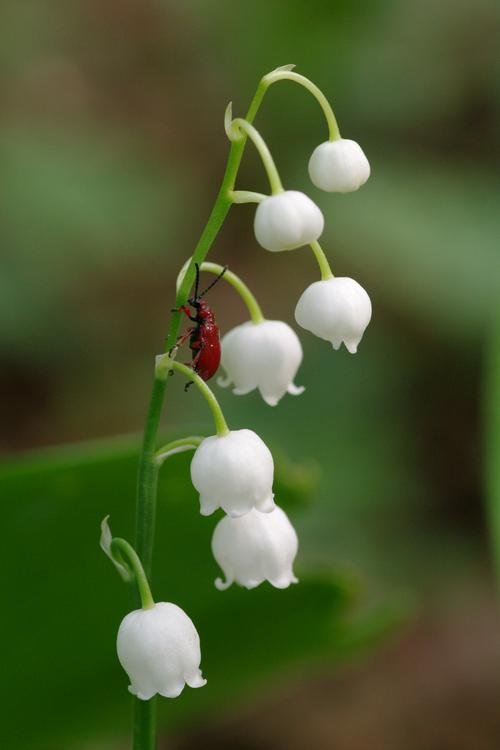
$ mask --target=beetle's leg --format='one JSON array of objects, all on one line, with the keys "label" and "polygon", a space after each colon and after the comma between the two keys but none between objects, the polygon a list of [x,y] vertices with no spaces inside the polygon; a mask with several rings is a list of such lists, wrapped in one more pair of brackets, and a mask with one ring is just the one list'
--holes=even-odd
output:
[{"label": "beetle's leg", "polygon": [[197,372],[197,367],[199,359],[201,354],[201,349],[196,348],[197,350],[190,362],[185,362],[184,364],[192,369],[196,372]]},{"label": "beetle's leg", "polygon": [[177,308],[171,308],[171,312],[184,312],[189,319],[193,322],[198,322],[197,317],[191,315],[191,312],[187,306],[181,306]]},{"label": "beetle's leg", "polygon": [[184,334],[179,335],[176,341],[175,347],[178,347],[187,340],[194,330],[195,330],[194,327],[189,327],[185,332]]},{"label": "beetle's leg", "polygon": [[195,329],[193,327],[189,327],[185,333],[178,336],[175,344],[169,351],[169,356],[171,356],[173,352],[177,350],[189,337]]},{"label": "beetle's leg", "polygon": [[[184,363],[186,366],[193,367],[193,363],[194,359],[198,357],[202,346],[200,341],[196,339],[195,340],[190,342],[190,348],[193,353],[193,357],[190,361]],[[194,352],[195,352],[197,353],[195,355]]]},{"label": "beetle's leg", "polygon": [[204,347],[204,346],[203,342],[199,341],[201,342],[194,342],[200,345],[196,347],[198,350],[191,363],[191,366],[193,370],[197,371],[197,365]]},{"label": "beetle's leg", "polygon": [[[191,350],[198,349],[197,353],[189,364],[194,371],[197,372],[197,365],[202,352],[204,347],[203,341],[195,341],[191,347],[193,349]],[[186,393],[194,381],[188,381],[184,388],[184,390]]]}]

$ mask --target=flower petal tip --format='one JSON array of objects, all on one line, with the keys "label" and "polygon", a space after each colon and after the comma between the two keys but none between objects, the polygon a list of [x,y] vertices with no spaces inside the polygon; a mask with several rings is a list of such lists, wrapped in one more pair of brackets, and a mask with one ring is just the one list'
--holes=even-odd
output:
[{"label": "flower petal tip", "polygon": [[269,513],[273,512],[276,506],[274,500],[274,495],[270,495],[262,501],[256,506],[257,510],[262,513]]},{"label": "flower petal tip", "polygon": [[252,387],[246,388],[233,388],[232,393],[239,396],[242,395],[246,395],[251,392],[254,388],[253,385]]},{"label": "flower petal tip", "polygon": [[216,588],[220,591],[224,591],[226,590],[232,585],[233,581],[232,579],[227,579],[229,580],[224,581],[219,577],[217,578],[216,578],[214,583]]},{"label": "flower petal tip", "polygon": [[244,585],[244,587],[248,590],[252,590],[258,587],[262,582],[262,580],[252,579],[253,580],[246,581]]},{"label": "flower petal tip", "polygon": [[229,377],[219,376],[218,375],[217,381],[216,381],[218,386],[222,388],[226,388],[230,386],[232,381]]},{"label": "flower petal tip", "polygon": [[266,404],[272,407],[273,407],[277,406],[279,402],[278,398],[266,396],[262,396]]},{"label": "flower petal tip", "polygon": [[163,697],[170,698],[175,698],[179,696],[182,692],[185,686],[185,682],[182,682],[172,688],[159,691],[159,695]]},{"label": "flower petal tip", "polygon": [[287,391],[290,395],[297,396],[301,395],[305,390],[305,386],[297,386],[293,383],[288,387]]},{"label": "flower petal tip", "polygon": [[289,576],[281,578],[270,580],[271,585],[276,588],[282,590],[288,588],[292,584],[298,583],[298,579],[293,576]]},{"label": "flower petal tip", "polygon": [[140,700],[145,701],[150,700],[155,694],[154,692],[142,693],[141,691],[137,690],[131,685],[129,685],[128,690],[132,695]]},{"label": "flower petal tip", "polygon": [[186,683],[189,687],[194,688],[199,688],[205,686],[207,683],[207,679],[203,677],[201,671],[191,677],[186,677]]}]

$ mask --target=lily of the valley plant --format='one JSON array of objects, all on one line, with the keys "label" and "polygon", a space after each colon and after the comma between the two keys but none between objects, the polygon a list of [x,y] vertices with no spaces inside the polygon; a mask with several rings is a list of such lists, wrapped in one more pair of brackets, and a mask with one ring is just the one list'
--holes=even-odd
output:
[{"label": "lily of the valley plant", "polygon": [[[230,144],[226,169],[212,212],[192,255],[180,271],[164,353],[156,356],[154,380],[138,470],[135,546],[112,536],[106,517],[102,524],[101,545],[125,581],[132,583],[138,607],[124,617],[117,634],[117,656],[127,675],[135,706],[134,750],[155,749],[155,696],[178,697],[186,685],[195,689],[207,684],[200,667],[202,661],[198,631],[188,615],[173,602],[154,602],[149,583],[152,565],[158,472],[170,455],[192,449],[191,482],[199,494],[200,514],[208,517],[220,508],[224,514],[215,525],[211,549],[224,577],[214,581],[220,591],[236,583],[250,590],[266,581],[279,590],[298,582],[292,567],[298,550],[298,537],[287,515],[276,503],[273,491],[274,461],[264,439],[245,426],[230,430],[215,395],[207,383],[221,365],[224,374],[217,379],[221,386],[230,386],[235,395],[243,395],[257,389],[266,403],[274,407],[287,393],[297,396],[305,389],[294,382],[304,354],[297,333],[285,322],[266,319],[253,293],[235,273],[205,259],[232,205],[255,202],[254,232],[257,243],[271,253],[310,247],[318,264],[321,277],[304,290],[294,309],[298,325],[339,348],[343,342],[349,353],[355,353],[371,317],[371,300],[362,286],[351,278],[335,277],[319,241],[325,225],[323,214],[313,200],[302,192],[284,188],[269,148],[252,123],[271,84],[287,79],[304,87],[319,102],[326,119],[329,140],[317,146],[309,160],[309,174],[314,185],[328,192],[353,192],[363,185],[370,175],[369,162],[357,142],[342,138],[332,108],[318,87],[286,65],[262,77],[245,118],[233,118],[231,104],[225,111],[225,128]],[[205,398],[214,419],[214,434],[204,437],[185,436],[159,448],[158,432],[169,376],[175,372],[187,377],[186,388],[194,384]],[[227,333],[220,344],[218,328],[212,312],[199,289],[199,271],[211,273],[233,285],[248,307],[249,319]],[[244,150],[249,140],[256,147],[269,178],[269,195],[236,188],[236,181]],[[177,362],[177,350],[188,337],[192,355],[191,367]],[[181,316],[186,313],[193,324],[180,336]]]}]

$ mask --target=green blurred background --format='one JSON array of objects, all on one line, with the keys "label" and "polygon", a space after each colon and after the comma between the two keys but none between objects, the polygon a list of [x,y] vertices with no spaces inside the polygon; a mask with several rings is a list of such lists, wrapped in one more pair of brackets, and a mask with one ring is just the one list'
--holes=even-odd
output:
[{"label": "green blurred background", "polygon": [[[304,593],[264,591],[247,600],[241,592],[203,594],[216,573],[208,548],[213,519],[199,519],[185,461],[173,462],[159,503],[166,577],[161,594],[192,607],[207,630],[205,699],[186,696],[162,708],[163,748],[299,749],[370,750],[497,749],[499,744],[500,643],[486,519],[496,528],[499,478],[500,345],[495,334],[500,286],[498,242],[499,5],[492,1],[413,0],[201,2],[4,0],[1,15],[0,343],[2,396],[0,489],[5,518],[2,553],[4,604],[3,744],[13,750],[116,750],[127,747],[129,699],[112,649],[115,630],[128,605],[127,594],[97,547],[98,522],[110,510],[114,533],[131,535],[136,451],[149,396],[154,354],[161,350],[178,269],[194,247],[213,202],[228,152],[222,117],[229,99],[235,115],[243,115],[261,75],[290,62],[321,87],[334,106],[343,135],[360,141],[372,164],[372,178],[357,194],[322,195],[307,180],[308,155],[327,136],[320,109],[306,92],[286,81],[271,87],[255,123],[269,143],[286,186],[305,191],[321,206],[327,221],[323,241],[335,274],[355,277],[371,294],[375,314],[356,357],[300,332],[306,356],[296,381],[307,390],[270,410],[255,393],[242,399],[215,387],[230,424],[257,430],[278,455],[278,489],[300,533]],[[271,255],[256,245],[252,230],[253,207],[234,207],[209,256],[239,273],[257,294],[267,316],[291,322],[298,295],[318,274],[310,251]],[[211,429],[205,404],[174,382],[165,417],[165,432],[176,436]],[[245,319],[245,309],[230,287],[220,284],[210,296],[223,332]],[[237,187],[264,191],[267,185],[259,159],[248,146]],[[126,440],[25,456],[25,451],[124,434]],[[326,638],[328,599],[343,610]]]}]

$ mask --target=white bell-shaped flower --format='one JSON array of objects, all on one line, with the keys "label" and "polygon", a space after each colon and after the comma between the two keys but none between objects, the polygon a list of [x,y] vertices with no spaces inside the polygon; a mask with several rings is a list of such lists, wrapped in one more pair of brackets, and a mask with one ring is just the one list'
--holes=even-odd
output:
[{"label": "white bell-shaped flower", "polygon": [[353,140],[341,138],[333,141],[328,141],[319,145],[311,155],[309,163],[309,173],[311,180],[315,186],[325,191],[345,193],[355,191],[367,181],[370,175],[370,164],[359,144]]},{"label": "white bell-shaped flower", "polygon": [[372,310],[371,302],[367,293],[360,284],[351,278],[339,277],[313,283],[303,292],[296,306],[295,317],[298,324],[315,335],[332,343],[334,349],[339,349],[342,341],[350,353],[356,353],[358,345],[371,318]]},{"label": "white bell-shaped flower", "polygon": [[285,191],[265,198],[257,207],[254,222],[254,229],[256,238],[260,245],[271,252],[290,250],[315,242],[320,236],[324,227],[324,219],[321,211],[311,199],[303,193],[298,191]]},{"label": "white bell-shaped flower", "polygon": [[235,517],[241,516],[254,508],[268,514],[275,508],[272,489],[274,470],[273,458],[267,446],[255,432],[247,429],[240,429],[220,436],[216,435],[204,439],[197,449],[191,463],[191,476],[193,484],[200,494],[200,511],[202,515],[211,515],[219,506],[229,515]]},{"label": "white bell-shaped flower", "polygon": [[277,588],[283,589],[296,582],[292,567],[298,548],[297,534],[284,511],[277,505],[272,512],[264,514],[254,509],[240,518],[224,517],[216,526],[212,540],[212,551],[217,562],[224,573],[226,580],[216,579],[215,586],[221,590],[228,588],[234,581],[250,590],[267,580]]},{"label": "white bell-shaped flower", "polygon": [[132,611],[122,620],[117,637],[117,651],[119,660],[130,679],[129,691],[142,700],[148,700],[156,694],[171,698],[178,697],[186,684],[194,688],[201,687],[207,683],[200,670],[201,653],[199,636],[191,620],[181,608],[171,603],[159,602],[151,608]]},{"label": "white bell-shaped flower", "polygon": [[299,338],[290,326],[281,321],[265,320],[257,323],[249,321],[232,329],[221,339],[222,355],[221,364],[226,374],[226,378],[219,378],[218,383],[223,387],[234,385],[233,392],[237,395],[244,395],[258,388],[265,402],[274,407],[287,392],[293,395],[300,395],[305,388],[296,386],[293,381],[303,357],[302,347]]}]

